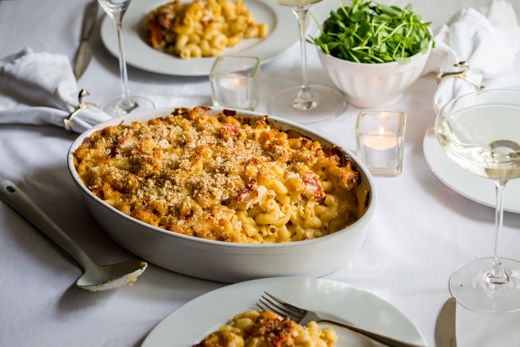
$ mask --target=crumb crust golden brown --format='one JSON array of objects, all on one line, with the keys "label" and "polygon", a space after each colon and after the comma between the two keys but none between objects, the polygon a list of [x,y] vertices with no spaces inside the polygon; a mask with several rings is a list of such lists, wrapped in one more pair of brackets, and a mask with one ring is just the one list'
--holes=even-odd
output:
[{"label": "crumb crust golden brown", "polygon": [[364,211],[363,200],[367,192],[359,189],[360,177],[352,161],[338,147],[324,145],[292,131],[281,131],[272,126],[267,118],[236,115],[234,111],[226,111],[212,116],[209,108],[200,107],[192,109],[177,108],[167,117],[106,127],[93,133],[74,151],[74,164],[83,183],[99,198],[124,213],[149,224],[182,234],[213,240],[244,243],[271,243],[311,239],[330,234],[344,228],[359,218]]}]

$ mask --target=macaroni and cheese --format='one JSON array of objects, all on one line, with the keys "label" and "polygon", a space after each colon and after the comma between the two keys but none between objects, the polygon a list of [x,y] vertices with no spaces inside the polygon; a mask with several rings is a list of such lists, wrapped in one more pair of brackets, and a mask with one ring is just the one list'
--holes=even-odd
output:
[{"label": "macaroni and cheese", "polygon": [[198,107],[193,109],[177,108],[166,118],[155,118],[146,122],[136,121],[129,125],[110,126],[95,132],[78,147],[74,154],[74,164],[84,184],[98,197],[124,213],[152,225],[183,234],[213,240],[244,243],[272,243],[312,239],[336,232],[357,220],[365,210],[367,190],[358,189],[360,177],[351,160],[337,147],[323,145],[293,131],[281,131],[271,126],[267,117],[262,118],[236,115],[234,111],[225,110],[217,115],[210,115],[210,108]]},{"label": "macaroni and cheese", "polygon": [[237,315],[227,324],[219,328],[219,330],[212,333],[194,347],[225,347],[242,346],[246,347],[263,346],[296,347],[305,347],[309,346],[322,347],[331,347],[337,340],[337,336],[335,332],[332,328],[326,328],[320,329],[316,322],[310,322],[305,328],[289,318],[283,318],[269,311],[261,311],[249,310],[245,312]]},{"label": "macaroni and cheese", "polygon": [[234,46],[245,38],[265,38],[268,34],[268,28],[266,23],[257,24],[255,19],[243,1],[239,0],[234,2],[229,0],[198,0],[188,3],[182,3],[176,0],[160,6],[149,13],[144,23],[144,30],[146,39],[151,46],[182,58],[192,58],[214,56],[219,56],[224,48]]}]

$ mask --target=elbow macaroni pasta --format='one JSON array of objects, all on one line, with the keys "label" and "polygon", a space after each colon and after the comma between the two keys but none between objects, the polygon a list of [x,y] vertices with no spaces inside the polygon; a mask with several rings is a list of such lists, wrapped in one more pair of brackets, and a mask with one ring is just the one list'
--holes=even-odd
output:
[{"label": "elbow macaroni pasta", "polygon": [[193,347],[232,347],[236,346],[251,347],[269,346],[300,347],[331,347],[337,340],[337,336],[335,332],[332,328],[325,328],[321,329],[316,322],[311,322],[305,327],[288,318],[283,318],[269,311],[261,311],[249,310],[235,316],[229,323],[220,327],[219,330],[212,333],[201,342]]},{"label": "elbow macaroni pasta", "polygon": [[224,48],[234,46],[245,38],[266,38],[268,34],[268,26],[264,23],[257,24],[251,12],[247,10],[245,3],[241,0],[233,2],[229,0],[195,0],[189,3],[181,3],[180,0],[176,0],[160,6],[149,13],[144,22],[143,29],[148,43],[153,47],[178,56],[184,59],[220,55]]},{"label": "elbow macaroni pasta", "polygon": [[178,233],[212,240],[247,243],[263,243],[296,241],[321,237],[344,228],[359,218],[364,211],[363,198],[368,194],[365,190],[360,197],[359,175],[352,163],[337,147],[323,146],[320,142],[271,127],[267,118],[240,116],[227,111],[214,116],[208,114],[208,108],[201,107],[192,109],[175,109],[168,117],[152,119],[146,122],[135,121],[129,125],[110,126],[93,133],[74,153],[75,167],[84,184],[97,196],[122,212],[147,223]]}]

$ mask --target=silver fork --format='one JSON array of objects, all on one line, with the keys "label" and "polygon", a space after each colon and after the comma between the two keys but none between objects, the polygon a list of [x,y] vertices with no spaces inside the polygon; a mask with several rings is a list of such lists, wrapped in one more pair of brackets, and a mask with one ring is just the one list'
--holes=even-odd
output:
[{"label": "silver fork", "polygon": [[258,307],[263,310],[268,310],[278,314],[281,316],[287,317],[302,325],[305,325],[311,321],[314,321],[320,323],[326,323],[347,329],[354,332],[367,337],[391,347],[424,347],[396,339],[356,327],[342,322],[338,322],[326,319],[320,316],[315,312],[298,307],[288,303],[278,298],[267,292],[264,293],[257,303]]}]

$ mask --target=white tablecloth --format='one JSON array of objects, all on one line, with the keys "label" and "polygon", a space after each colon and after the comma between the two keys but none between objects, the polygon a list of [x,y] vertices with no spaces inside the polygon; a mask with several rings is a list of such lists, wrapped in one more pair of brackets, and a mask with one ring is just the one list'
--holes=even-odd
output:
[{"label": "white tablecloth", "polygon": [[[422,149],[423,134],[433,118],[432,99],[436,86],[433,76],[419,78],[407,92],[402,102],[390,108],[408,113],[408,125],[402,175],[391,178],[376,178],[378,205],[361,254],[340,270],[325,277],[369,290],[393,304],[413,321],[431,346],[435,345],[434,331],[437,314],[445,299],[449,297],[447,283],[450,273],[460,265],[476,258],[492,255],[494,211],[459,195],[442,184],[432,173],[425,162]],[[155,325],[171,312],[190,300],[224,284],[182,276],[151,265],[133,286],[126,286],[113,291],[93,294],[76,288],[74,284],[81,272],[74,261],[6,205],[0,202],[0,346],[138,346]],[[106,236],[87,210],[67,171],[65,158],[69,146],[76,135],[57,127],[2,125],[0,129],[0,178],[14,181],[47,213],[100,263],[118,262],[132,256]],[[78,43],[82,12],[86,0],[69,1],[0,0],[0,56],[11,54],[29,45],[35,50],[66,54],[72,59]],[[211,100],[209,83],[206,77],[181,77],[160,75],[129,68],[130,89],[154,97],[158,106],[209,104]],[[460,346],[520,346],[520,314],[477,314],[458,306],[457,327]],[[118,61],[101,45],[98,23],[93,39],[94,57],[79,84],[91,92],[90,100],[100,104],[119,91]],[[299,50],[294,46],[290,51],[262,68],[260,83],[261,102],[256,111],[265,112],[265,99],[274,91],[286,85],[298,83]],[[443,1],[415,0],[414,7],[436,29],[463,6],[484,6],[488,1]],[[354,126],[357,109],[351,106],[337,119],[312,125],[316,129],[330,136],[346,148],[355,148]],[[502,252],[505,257],[520,259],[520,214],[506,213]],[[313,47],[308,48],[311,81],[332,84],[321,67]],[[326,0],[313,9],[319,19],[324,19],[330,9],[337,7],[337,0]],[[393,1],[402,6],[407,1]]]}]

